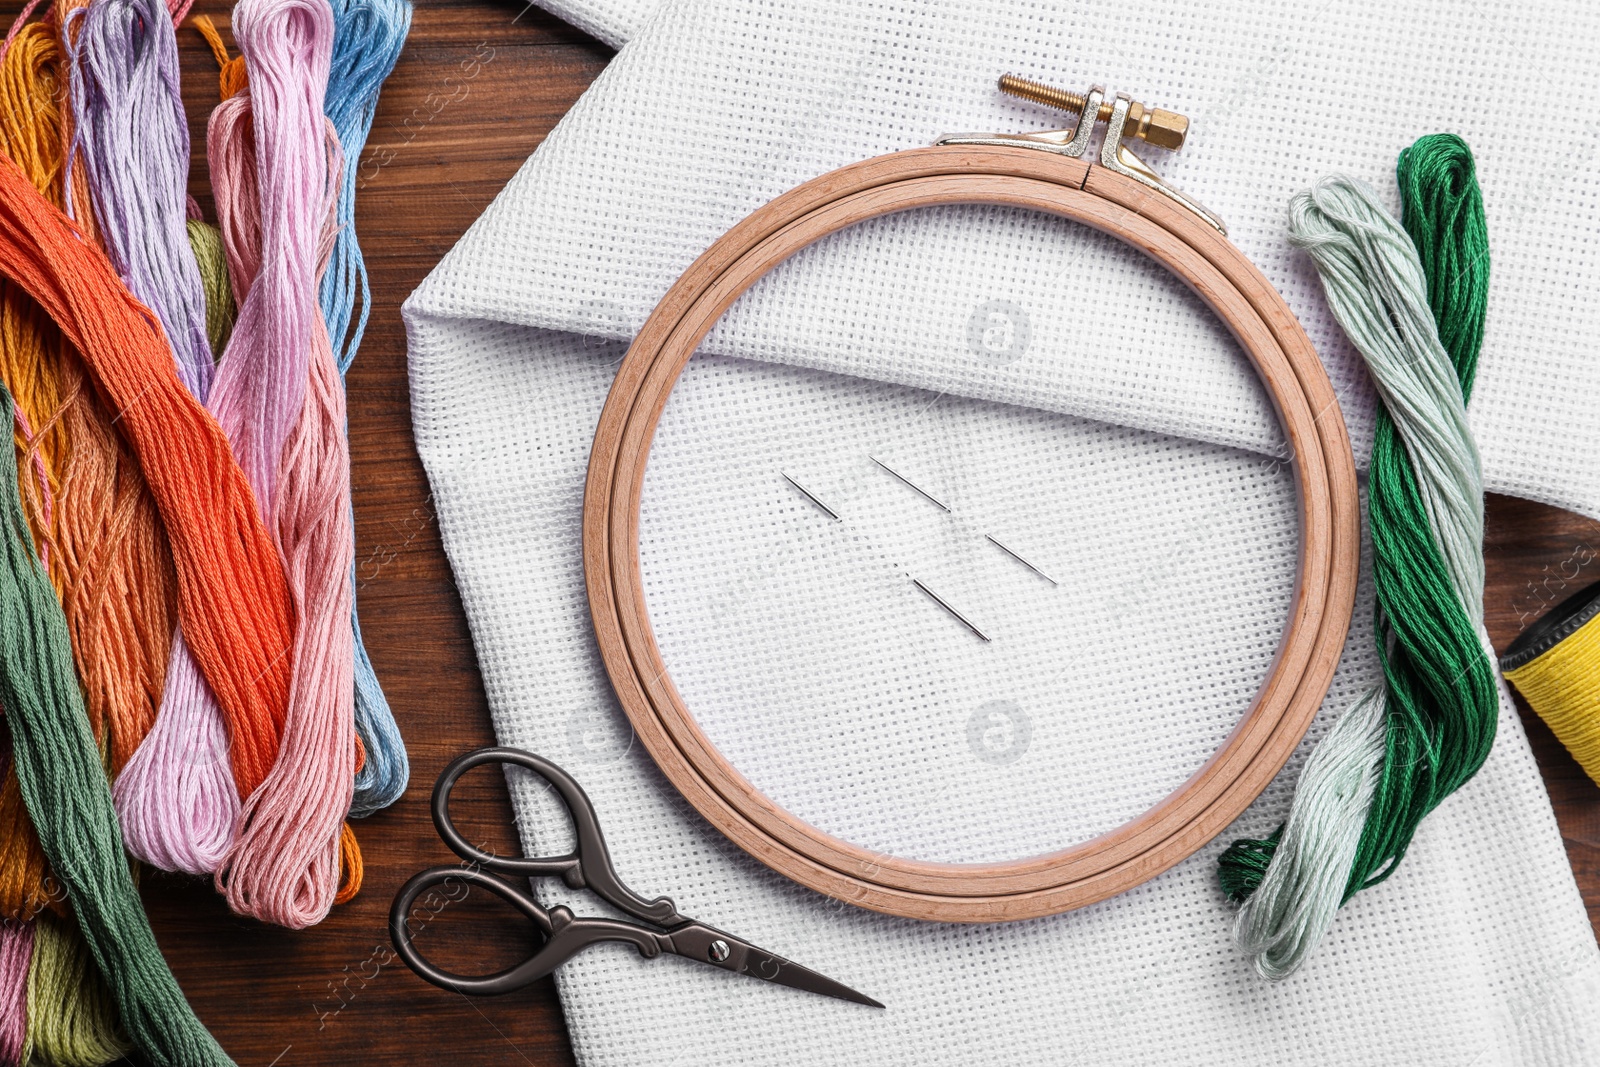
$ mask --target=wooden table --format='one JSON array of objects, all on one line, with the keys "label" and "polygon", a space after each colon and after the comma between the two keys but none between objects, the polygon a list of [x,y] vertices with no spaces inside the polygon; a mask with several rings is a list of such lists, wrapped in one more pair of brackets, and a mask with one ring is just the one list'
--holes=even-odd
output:
[{"label": "wooden table", "polygon": [[[409,45],[383,96],[359,204],[359,228],[371,271],[375,306],[369,332],[348,382],[362,618],[367,644],[405,735],[412,758],[412,788],[396,806],[358,824],[367,878],[360,896],[313,930],[291,933],[232,916],[205,882],[158,873],[145,876],[142,891],[162,946],[198,1013],[241,1065],[416,1063],[553,1065],[572,1062],[561,1011],[549,980],[509,998],[471,1000],[440,991],[412,976],[387,948],[386,909],[399,884],[420,866],[451,859],[434,834],[426,806],[431,783],[450,757],[493,740],[472,646],[442,548],[427,483],[412,444],[405,342],[398,306],[479,214],[608,60],[609,50],[519,0],[427,0],[419,4]],[[1553,509],[1497,496],[1489,507],[1487,617],[1492,637],[1501,648],[1548,603],[1599,575],[1600,525]],[[1592,920],[1600,922],[1600,794],[1538,720],[1523,711]],[[428,932],[442,959],[486,968],[510,963],[528,950],[521,927],[490,906],[469,899]],[[482,773],[459,790],[461,821],[501,850],[516,850],[507,798],[498,776]],[[185,84],[198,148],[216,95],[215,66],[195,34],[182,32]],[[197,151],[193,190],[212,218],[203,153]],[[196,7],[225,22],[227,2],[203,0]]]}]

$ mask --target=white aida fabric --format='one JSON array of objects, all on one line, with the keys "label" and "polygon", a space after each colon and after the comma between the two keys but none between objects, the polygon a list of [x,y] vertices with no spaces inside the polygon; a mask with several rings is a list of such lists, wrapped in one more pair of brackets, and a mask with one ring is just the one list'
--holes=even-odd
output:
[{"label": "white aida fabric", "polygon": [[637,30],[658,4],[658,0],[550,0],[539,5],[614,48],[620,48]]},{"label": "white aida fabric", "polygon": [[[1308,743],[1237,825],[1191,859],[1135,891],[1068,915],[1014,925],[962,926],[895,920],[835,903],[773,874],[714,832],[662,779],[617,708],[594,647],[579,558],[582,483],[595,421],[628,336],[687,263],[729,225],[783,189],[841,164],[960,129],[1020,129],[1042,118],[989,92],[1000,68],[1124,87],[1197,116],[1197,139],[1166,171],[1230,221],[1235,239],[1285,293],[1326,357],[1364,452],[1371,403],[1356,359],[1335,335],[1310,270],[1283,240],[1283,210],[1291,190],[1340,164],[1386,187],[1397,148],[1431,128],[1459,128],[1479,153],[1496,247],[1490,341],[1472,408],[1494,487],[1600,513],[1600,487],[1578,459],[1594,454],[1598,384],[1582,353],[1593,189],[1581,173],[1543,179],[1545,203],[1522,206],[1507,85],[1518,64],[1487,44],[1538,57],[1540,79],[1579,103],[1593,98],[1575,38],[1483,10],[1407,19],[1415,39],[1371,4],[1327,6],[1314,20],[1271,7],[1220,14],[1147,4],[1139,34],[1082,5],[770,4],[733,1],[663,6],[407,305],[415,429],[502,742],[542,752],[574,772],[596,803],[621,874],[636,889],[885,1001],[882,1013],[612,946],[577,957],[556,975],[577,1056],[595,1067],[697,1063],[868,1064],[1532,1064],[1600,1064],[1600,958],[1519,720],[1503,694],[1500,738],[1485,769],[1428,820],[1399,873],[1348,905],[1307,967],[1280,985],[1261,981],[1234,949],[1214,861],[1232,837],[1267,833],[1281,819],[1307,749],[1376,673],[1366,584],[1342,664]],[[1182,287],[1131,251],[1068,224],[1006,209],[922,212],[857,228],[796,257],[736,305],[690,366],[666,410],[646,481],[640,554],[653,621],[674,681],[716,744],[750,780],[812,824],[864,846],[918,859],[971,862],[1026,856],[1080,841],[1142,812],[1194,771],[1232,728],[1270,664],[1291,593],[1297,538],[1291,478],[1264,397],[1225,332]],[[526,849],[560,849],[568,833],[543,791],[510,776]],[[917,576],[994,637],[984,644],[910,585]],[[947,515],[882,471],[876,455],[951,505]],[[992,546],[996,535],[1060,582],[1053,586]],[[1397,117],[1359,106],[1358,84],[1375,100],[1408,99]],[[830,520],[781,476],[797,479],[841,516]],[[592,912],[593,899],[546,886],[550,898]],[[618,3],[590,11],[623,26],[637,15]]]},{"label": "white aida fabric", "polygon": [[[1334,168],[1368,179],[1397,206],[1392,175],[1398,151],[1426,132],[1457,131],[1474,147],[1490,222],[1494,277],[1485,345],[1471,411],[1489,488],[1600,516],[1600,469],[1586,445],[1600,439],[1600,365],[1584,342],[1600,332],[1599,265],[1600,182],[1591,166],[1600,128],[1577,129],[1558,154],[1534,150],[1523,85],[1532,80],[1563,115],[1600,112],[1600,4],[1413,5],[1402,16],[1380,0],[1301,6],[1266,1],[1208,6],[1180,0],[1141,5],[1137,35],[1118,6],[1019,0],[989,4],[705,1],[666,4],[616,59],[418,294],[419,311],[629,338],[682,269],[730,225],[783,191],[833,168],[886,152],[929,144],[946,131],[1047,129],[1065,117],[997,94],[995,74],[1009,69],[1080,88],[1096,80],[1192,116],[1193,134],[1181,154],[1144,150],[1156,169],[1227,220],[1231,236],[1284,294],[1322,353],[1363,456],[1373,400],[1358,361],[1324,306],[1312,266],[1288,247],[1284,218],[1289,197]],[[708,340],[707,351],[797,364],[1042,408],[1243,447],[1272,448],[1265,398],[1221,331],[1207,320],[1178,335],[1164,308],[1138,295],[1151,268],[1100,244],[1055,238],[1028,216],[950,208],[866,226],[801,256],[759,288]],[[1106,299],[1120,280],[1134,304]]]}]

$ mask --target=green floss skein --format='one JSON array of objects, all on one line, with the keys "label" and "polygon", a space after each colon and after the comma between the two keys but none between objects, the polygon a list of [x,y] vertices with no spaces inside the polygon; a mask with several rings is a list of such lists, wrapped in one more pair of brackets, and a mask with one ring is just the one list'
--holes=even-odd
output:
[{"label": "green floss skein", "polygon": [[60,1067],[102,1067],[121,1058],[129,1050],[125,1038],[118,1032],[114,999],[97,969],[88,948],[70,925],[45,912],[36,919],[34,950],[28,977],[27,1029],[22,1063],[37,1063]]},{"label": "green floss skein", "polygon": [[[233,1064],[193,1013],[161,955],[139,899],[124,851],[111,793],[78,687],[65,617],[34,550],[21,505],[15,463],[0,462],[0,699],[13,733],[15,767],[24,801],[44,852],[66,892],[81,931],[115,999],[125,1030],[150,1062],[161,1067],[219,1067]],[[11,410],[11,394],[0,384],[0,410]]]},{"label": "green floss skein", "polygon": [[1338,720],[1307,761],[1287,822],[1268,839],[1236,841],[1222,857],[1219,878],[1227,895],[1243,902],[1235,935],[1263,975],[1275,979],[1293,972],[1329,927],[1340,904],[1395,872],[1422,820],[1481,767],[1493,744],[1499,707],[1493,664],[1482,627],[1482,470],[1464,415],[1482,341],[1489,271],[1487,230],[1471,154],[1458,136],[1423,137],[1400,156],[1398,174],[1404,207],[1404,228],[1389,217],[1368,187],[1346,178],[1326,178],[1292,205],[1291,240],[1313,256],[1335,316],[1367,362],[1380,395],[1367,491],[1377,599],[1375,632],[1384,678]]},{"label": "green floss skein", "polygon": [[214,226],[198,219],[188,219],[187,224],[188,240],[196,258],[203,287],[206,309],[206,332],[212,351],[219,359],[231,334],[237,312],[220,231]]},{"label": "green floss skein", "polygon": [[[1441,544],[1428,535],[1450,528],[1433,520],[1435,507],[1425,496],[1408,450],[1386,406],[1379,407],[1369,479],[1369,516],[1374,540],[1374,572],[1379,608],[1379,642],[1391,704],[1396,705],[1407,728],[1391,729],[1393,756],[1382,780],[1357,860],[1350,893],[1387,877],[1404,853],[1418,822],[1475,774],[1489,754],[1495,737],[1499,705],[1493,662],[1479,637],[1482,617],[1482,495],[1477,489],[1477,530],[1460,529],[1462,545]],[[1468,147],[1455,135],[1434,135],[1420,139],[1400,156],[1398,174],[1404,207],[1403,222],[1422,263],[1430,310],[1465,401],[1470,395],[1482,341],[1488,286],[1488,242],[1481,197]],[[1462,568],[1449,567],[1444,555],[1474,557],[1477,571],[1461,582]]]}]

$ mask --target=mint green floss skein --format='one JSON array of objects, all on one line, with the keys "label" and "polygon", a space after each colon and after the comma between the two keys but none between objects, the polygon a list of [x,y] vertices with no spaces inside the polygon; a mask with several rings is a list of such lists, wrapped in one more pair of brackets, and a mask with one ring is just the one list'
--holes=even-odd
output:
[{"label": "mint green floss skein", "polygon": [[1220,878],[1227,894],[1243,901],[1235,936],[1264,976],[1280,979],[1295,970],[1329,927],[1341,902],[1394,873],[1422,819],[1478,770],[1492,745],[1499,710],[1493,665],[1482,623],[1482,490],[1479,460],[1464,414],[1482,336],[1488,277],[1488,240],[1469,150],[1458,137],[1438,135],[1420,140],[1401,157],[1399,175],[1407,212],[1403,231],[1364,184],[1339,177],[1325,179],[1291,206],[1293,241],[1315,259],[1333,312],[1367,362],[1381,397],[1368,488],[1378,606],[1375,628],[1385,677],[1337,722],[1307,761],[1287,822],[1266,841],[1236,841],[1221,860]]}]

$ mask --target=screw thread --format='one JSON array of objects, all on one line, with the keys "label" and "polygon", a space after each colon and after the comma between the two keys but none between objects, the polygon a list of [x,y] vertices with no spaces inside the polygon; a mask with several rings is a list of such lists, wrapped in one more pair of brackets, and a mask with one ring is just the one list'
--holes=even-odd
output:
[{"label": "screw thread", "polygon": [[1000,77],[998,87],[1001,92],[1039,104],[1073,112],[1081,113],[1086,103],[1086,96],[1008,73]]}]

